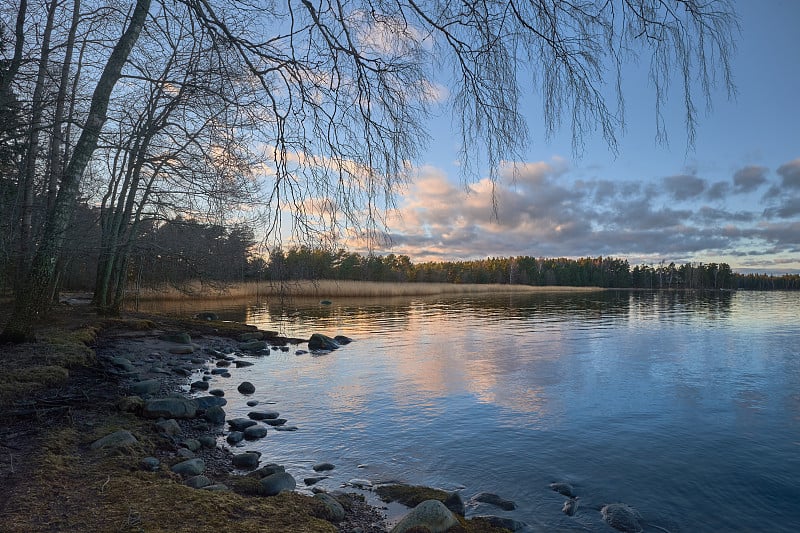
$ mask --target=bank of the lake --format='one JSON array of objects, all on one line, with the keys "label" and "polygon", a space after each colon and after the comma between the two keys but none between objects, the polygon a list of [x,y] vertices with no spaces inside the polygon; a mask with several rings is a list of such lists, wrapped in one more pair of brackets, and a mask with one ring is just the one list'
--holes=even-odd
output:
[{"label": "bank of the lake", "polygon": [[[120,319],[98,320],[86,306],[62,306],[45,322],[37,326],[37,343],[1,346],[5,369],[0,380],[0,478],[0,523],[3,531],[210,531],[315,532],[358,531],[370,533],[386,532],[381,509],[368,505],[357,491],[344,491],[313,497],[291,490],[298,481],[259,454],[232,452],[222,438],[226,420],[223,397],[203,392],[211,375],[231,374],[247,361],[231,355],[249,342],[269,338],[269,344],[289,346],[306,340],[281,338],[242,324],[132,314]],[[487,522],[457,517],[452,531],[500,531]]]}]

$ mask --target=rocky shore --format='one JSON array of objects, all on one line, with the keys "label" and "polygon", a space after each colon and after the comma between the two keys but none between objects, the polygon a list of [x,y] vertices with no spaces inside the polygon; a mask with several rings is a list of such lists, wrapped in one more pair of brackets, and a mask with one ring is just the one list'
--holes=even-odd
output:
[{"label": "rocky shore", "polygon": [[[362,493],[351,486],[330,493],[313,488],[314,496],[297,493],[298,481],[284,467],[255,452],[232,447],[238,442],[261,439],[268,430],[293,430],[285,418],[253,400],[249,417],[233,418],[226,416],[224,391],[210,387],[214,375],[235,380],[235,369],[252,364],[247,359],[274,350],[331,350],[349,340],[315,335],[308,339],[289,339],[245,325],[216,321],[212,315],[188,319],[134,316],[111,320],[98,320],[85,310],[62,309],[60,319],[42,325],[39,343],[3,346],[4,362],[15,370],[0,378],[0,451],[5,456],[0,463],[0,473],[6,481],[0,489],[0,519],[4,531],[330,531],[376,533],[388,531],[383,510],[367,503]],[[373,487],[385,501],[399,501],[412,509],[390,530],[394,533],[410,531],[500,531],[520,525],[506,519],[464,519],[464,505],[458,495],[421,487],[398,486],[393,494],[388,488]],[[236,388],[241,395],[253,395],[253,385],[242,381]],[[316,468],[322,478],[333,465],[321,463]],[[301,482],[312,487],[316,480],[309,478]],[[500,500],[497,507],[514,504]]]}]

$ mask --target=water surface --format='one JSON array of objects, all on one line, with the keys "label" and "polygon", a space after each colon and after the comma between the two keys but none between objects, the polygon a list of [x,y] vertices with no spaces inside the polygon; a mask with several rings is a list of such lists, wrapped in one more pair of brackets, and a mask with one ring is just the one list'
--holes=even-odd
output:
[{"label": "water surface", "polygon": [[[306,338],[313,332],[353,337],[356,342],[321,357],[275,351],[213,384],[226,390],[228,416],[247,414],[246,399],[235,388],[244,379],[256,384],[255,398],[267,402],[300,429],[295,433],[271,431],[265,439],[245,447],[262,451],[265,460],[281,463],[299,480],[314,475],[312,464],[327,460],[337,467],[320,485],[330,490],[355,477],[377,482],[391,480],[460,490],[465,501],[478,492],[491,491],[516,502],[518,508],[510,513],[484,505],[469,508],[468,514],[496,514],[527,522],[534,531],[573,530],[609,531],[596,509],[604,503],[624,502],[638,509],[648,523],[676,531],[798,531],[800,518],[800,295],[794,293],[686,293],[606,292],[575,294],[520,294],[335,301],[329,307],[310,301],[285,304],[223,304],[217,310],[223,317]],[[581,512],[570,518],[560,512],[564,498],[547,487],[553,480],[570,482],[581,497]]]}]

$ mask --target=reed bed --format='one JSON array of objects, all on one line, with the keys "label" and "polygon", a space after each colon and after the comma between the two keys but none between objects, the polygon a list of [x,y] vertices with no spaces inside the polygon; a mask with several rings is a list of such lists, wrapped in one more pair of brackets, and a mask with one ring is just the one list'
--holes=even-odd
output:
[{"label": "reed bed", "polygon": [[135,293],[129,294],[129,298],[141,301],[163,300],[242,299],[255,299],[267,296],[333,298],[354,297],[376,297],[421,296],[445,294],[479,294],[553,292],[586,292],[603,290],[595,287],[539,286],[495,284],[470,284],[352,281],[320,280],[312,281],[304,280],[285,282],[249,282],[222,286],[203,284],[196,282],[178,288],[170,286],[153,289],[141,289]]}]

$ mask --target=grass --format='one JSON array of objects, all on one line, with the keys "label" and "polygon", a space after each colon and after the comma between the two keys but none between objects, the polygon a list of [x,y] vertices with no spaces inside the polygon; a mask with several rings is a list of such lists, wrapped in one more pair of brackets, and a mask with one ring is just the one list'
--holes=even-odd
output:
[{"label": "grass", "polygon": [[188,300],[210,298],[221,299],[256,299],[268,296],[314,297],[336,298],[349,297],[376,297],[421,296],[448,294],[487,294],[510,293],[563,292],[586,292],[603,290],[596,287],[534,286],[526,285],[430,283],[318,280],[314,282],[306,280],[287,282],[250,282],[220,286],[208,286],[197,282],[185,285],[179,289],[167,286],[156,289],[144,289],[129,295],[129,300]]}]

